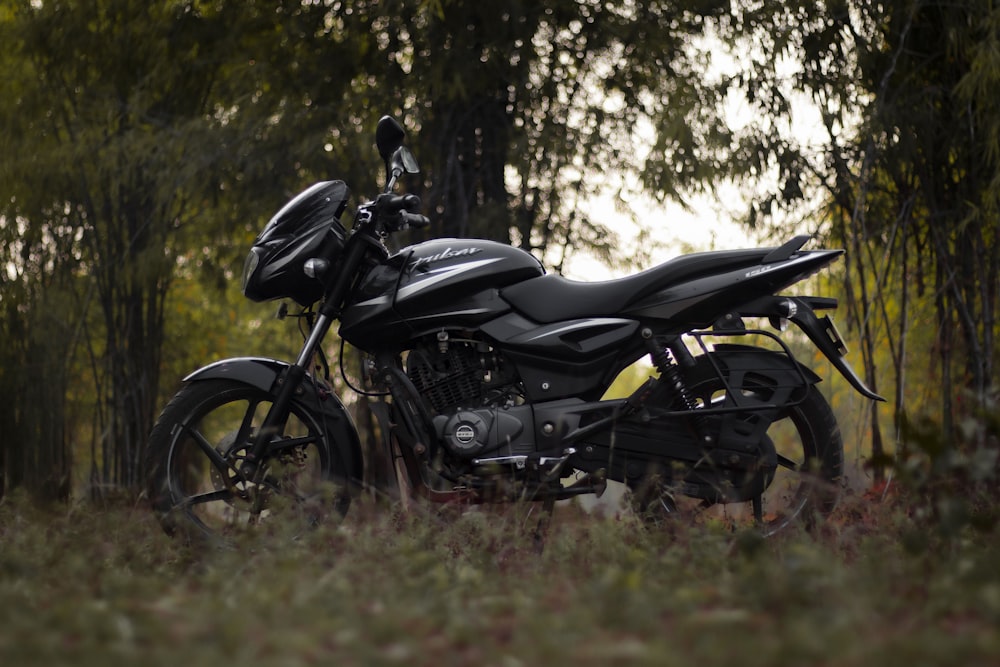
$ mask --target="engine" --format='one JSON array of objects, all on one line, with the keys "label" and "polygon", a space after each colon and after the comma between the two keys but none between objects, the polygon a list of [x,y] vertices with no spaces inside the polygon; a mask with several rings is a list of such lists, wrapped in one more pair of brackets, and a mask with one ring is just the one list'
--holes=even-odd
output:
[{"label": "engine", "polygon": [[433,424],[437,436],[450,453],[463,459],[508,456],[531,453],[534,449],[534,423],[530,406],[524,404],[515,371],[485,342],[468,339],[453,339],[448,332],[441,332],[410,351],[406,364],[407,375],[434,411]]},{"label": "engine", "polygon": [[440,334],[435,344],[425,344],[411,351],[407,359],[407,374],[415,386],[430,404],[435,413],[440,413],[459,407],[477,407],[483,403],[486,381],[489,377],[487,349],[481,352],[476,344],[465,341],[454,343]]}]

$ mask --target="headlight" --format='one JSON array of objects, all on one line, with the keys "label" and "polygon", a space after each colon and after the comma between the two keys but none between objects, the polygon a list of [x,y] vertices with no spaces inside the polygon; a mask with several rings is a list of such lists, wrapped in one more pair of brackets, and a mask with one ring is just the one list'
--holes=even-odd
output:
[{"label": "headlight", "polygon": [[241,290],[246,296],[247,286],[259,263],[260,258],[255,249],[252,249],[247,256],[244,265],[241,284]]}]

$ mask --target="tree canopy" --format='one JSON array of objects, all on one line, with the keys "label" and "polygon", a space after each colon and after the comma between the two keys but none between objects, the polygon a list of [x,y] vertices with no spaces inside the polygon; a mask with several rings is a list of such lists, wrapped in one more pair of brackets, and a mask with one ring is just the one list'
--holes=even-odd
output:
[{"label": "tree canopy", "polygon": [[[92,485],[135,486],[139,451],[163,397],[163,365],[197,337],[190,324],[215,311],[223,321],[237,308],[212,292],[234,278],[246,247],[265,219],[290,196],[316,179],[343,178],[361,199],[375,191],[379,167],[371,130],[384,112],[401,118],[424,173],[407,187],[422,196],[436,235],[484,237],[510,242],[535,252],[557,271],[568,253],[585,252],[623,263],[615,235],[586,205],[601,187],[623,192],[636,182],[658,199],[679,199],[729,179],[749,192],[747,224],[759,229],[806,215],[808,229],[841,241],[849,251],[845,284],[869,382],[894,388],[897,424],[912,393],[906,372],[917,372],[968,388],[974,404],[996,390],[997,158],[1000,154],[998,12],[987,2],[808,0],[606,2],[599,0],[464,2],[457,0],[286,0],[272,1],[0,0],[0,151],[0,331],[7,342],[0,366],[1,421],[9,436],[0,447],[0,478],[14,484],[65,490],[72,452],[89,458]],[[817,111],[821,124],[807,139],[791,131],[804,102]],[[911,346],[921,345],[936,362],[915,371]],[[959,394],[945,391],[940,413],[949,420]],[[913,314],[928,318],[930,335],[914,333]],[[874,411],[871,424],[878,449],[881,427]]]},{"label": "tree canopy", "polygon": [[[872,386],[886,384],[895,397],[895,438],[899,439],[906,418],[940,400],[937,412],[947,431],[985,405],[997,386],[996,357],[1000,213],[996,186],[1000,181],[1000,121],[996,104],[1000,71],[1000,11],[990,1],[960,3],[900,0],[885,3],[833,2],[749,3],[732,15],[733,37],[750,24],[764,37],[759,51],[750,50],[751,67],[737,79],[762,122],[749,125],[743,141],[771,176],[773,187],[754,200],[751,219],[795,207],[812,198],[813,226],[848,248],[844,287],[862,343],[866,376]],[[794,116],[794,94],[807,96],[821,119],[810,145],[773,129]],[[878,412],[871,413],[876,455],[881,451]]]}]

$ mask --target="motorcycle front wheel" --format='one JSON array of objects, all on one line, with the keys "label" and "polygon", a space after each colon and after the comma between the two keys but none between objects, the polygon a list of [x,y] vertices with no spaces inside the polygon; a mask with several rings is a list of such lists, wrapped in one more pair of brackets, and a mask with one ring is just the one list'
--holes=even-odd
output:
[{"label": "motorcycle front wheel", "polygon": [[[815,519],[830,514],[838,499],[844,471],[842,439],[837,421],[827,401],[815,385],[807,385],[801,402],[786,407],[775,416],[767,430],[767,437],[777,456],[778,465],[764,490],[753,502],[711,502],[685,496],[683,484],[664,482],[667,477],[661,465],[649,464],[641,480],[630,485],[632,506],[643,519],[654,524],[679,520],[694,524],[707,523],[724,526],[730,529],[755,528],[768,537],[794,525],[810,526]],[[689,374],[689,391],[698,407],[727,404],[727,391],[739,391],[743,399],[757,397],[764,403],[768,402],[770,388],[766,378],[756,383],[750,378],[737,388],[724,382],[707,356],[702,356]]]},{"label": "motorcycle front wheel", "polygon": [[146,491],[163,528],[169,533],[191,540],[227,543],[245,530],[279,532],[294,538],[321,521],[345,516],[351,501],[348,470],[349,452],[341,451],[331,438],[322,418],[300,403],[293,401],[285,428],[271,441],[280,444],[269,459],[261,462],[252,477],[245,477],[240,469],[273,399],[269,393],[238,381],[217,379],[191,383],[180,390],[163,411],[150,435],[145,454]]}]

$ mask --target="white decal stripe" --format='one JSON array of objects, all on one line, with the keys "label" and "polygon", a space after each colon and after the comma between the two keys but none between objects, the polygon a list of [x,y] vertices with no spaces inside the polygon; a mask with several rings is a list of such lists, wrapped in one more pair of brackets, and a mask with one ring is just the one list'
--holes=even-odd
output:
[{"label": "white decal stripe", "polygon": [[401,288],[398,292],[397,297],[399,299],[406,298],[423,290],[433,286],[438,283],[461,274],[502,260],[500,258],[482,260],[466,263],[453,267],[444,267],[432,271],[429,273],[441,273],[432,277],[426,278]]},{"label": "white decal stripe", "polygon": [[387,304],[391,301],[390,300],[388,295],[380,295],[380,296],[361,302],[356,303],[351,306],[352,308],[357,307],[372,307]]},{"label": "white decal stripe", "polygon": [[545,330],[532,337],[528,338],[526,342],[529,342],[550,336],[557,336],[569,332],[601,325],[610,324],[618,326],[628,321],[619,319],[598,318],[582,321],[578,321],[561,327],[556,329]]},{"label": "white decal stripe", "polygon": [[422,319],[434,319],[444,317],[448,317],[466,315],[475,315],[490,312],[489,309],[480,308],[478,309],[472,309],[456,311],[451,311],[444,313],[438,313],[427,315],[412,317],[408,317],[405,319],[414,321]]},{"label": "white decal stripe", "polygon": [[786,269],[814,258],[812,255],[807,254],[802,256],[780,261],[776,263],[761,265],[745,273],[744,278],[749,278],[764,274],[779,269]]}]

